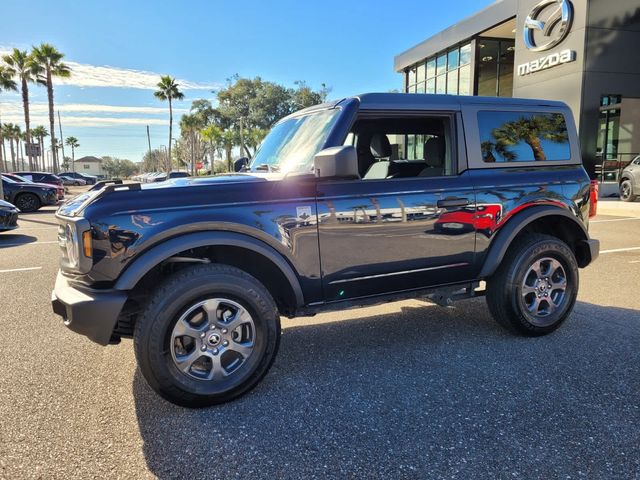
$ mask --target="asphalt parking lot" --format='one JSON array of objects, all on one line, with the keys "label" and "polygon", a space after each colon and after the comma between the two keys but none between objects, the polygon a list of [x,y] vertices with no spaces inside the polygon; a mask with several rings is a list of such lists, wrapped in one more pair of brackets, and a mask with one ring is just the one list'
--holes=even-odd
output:
[{"label": "asphalt parking lot", "polygon": [[0,477],[5,478],[289,478],[640,478],[640,218],[600,216],[592,223],[591,234],[602,241],[602,255],[595,264],[581,272],[580,298],[572,318],[553,335],[535,339],[519,338],[500,329],[489,316],[483,299],[460,302],[452,310],[414,301],[285,321],[279,356],[268,376],[251,394],[233,403],[202,410],[189,410],[170,405],[152,392],[136,369],[131,341],[103,348],[67,330],[51,311],[49,301],[57,269],[58,250],[53,208],[39,212],[21,216],[19,230],[0,234],[0,366]]}]

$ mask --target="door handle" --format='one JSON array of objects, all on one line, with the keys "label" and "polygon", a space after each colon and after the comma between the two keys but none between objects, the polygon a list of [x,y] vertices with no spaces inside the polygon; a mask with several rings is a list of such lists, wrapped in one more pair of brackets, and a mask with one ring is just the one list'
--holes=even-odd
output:
[{"label": "door handle", "polygon": [[471,202],[466,198],[454,198],[456,199],[437,200],[437,208],[462,207],[467,206]]}]

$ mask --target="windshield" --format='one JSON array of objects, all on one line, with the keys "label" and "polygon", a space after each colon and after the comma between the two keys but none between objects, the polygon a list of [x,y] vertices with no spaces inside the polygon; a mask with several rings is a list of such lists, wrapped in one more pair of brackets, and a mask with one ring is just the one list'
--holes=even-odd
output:
[{"label": "windshield", "polygon": [[313,167],[313,158],[323,146],[340,112],[338,109],[331,109],[285,120],[274,126],[257,151],[251,164],[251,171],[272,171],[285,173],[294,172],[311,172]]},{"label": "windshield", "polygon": [[18,175],[13,174],[11,178],[15,181],[21,183],[29,183],[29,181],[22,177]]}]

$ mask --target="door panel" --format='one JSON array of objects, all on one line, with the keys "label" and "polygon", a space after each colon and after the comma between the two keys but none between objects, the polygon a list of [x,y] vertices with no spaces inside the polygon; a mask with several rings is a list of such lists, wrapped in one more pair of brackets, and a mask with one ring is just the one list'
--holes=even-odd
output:
[{"label": "door panel", "polygon": [[475,197],[468,173],[457,176],[424,178],[318,182],[318,209],[319,237],[324,296],[326,301],[331,301],[457,282],[471,279],[475,244]]}]

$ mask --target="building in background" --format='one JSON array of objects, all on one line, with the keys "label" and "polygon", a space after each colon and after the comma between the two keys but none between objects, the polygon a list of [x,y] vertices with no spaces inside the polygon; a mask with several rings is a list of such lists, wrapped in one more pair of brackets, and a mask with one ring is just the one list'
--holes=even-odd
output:
[{"label": "building in background", "polygon": [[611,190],[622,168],[640,152],[640,0],[499,0],[472,16],[463,20],[395,57],[394,69],[404,75],[404,91],[412,93],[429,93],[536,98],[565,101],[571,108],[578,128],[585,167],[594,178],[612,182]]},{"label": "building in background", "polygon": [[76,172],[87,174],[98,177],[102,177],[106,175],[102,167],[103,160],[101,158],[93,156],[86,156],[75,160],[74,164]]}]

